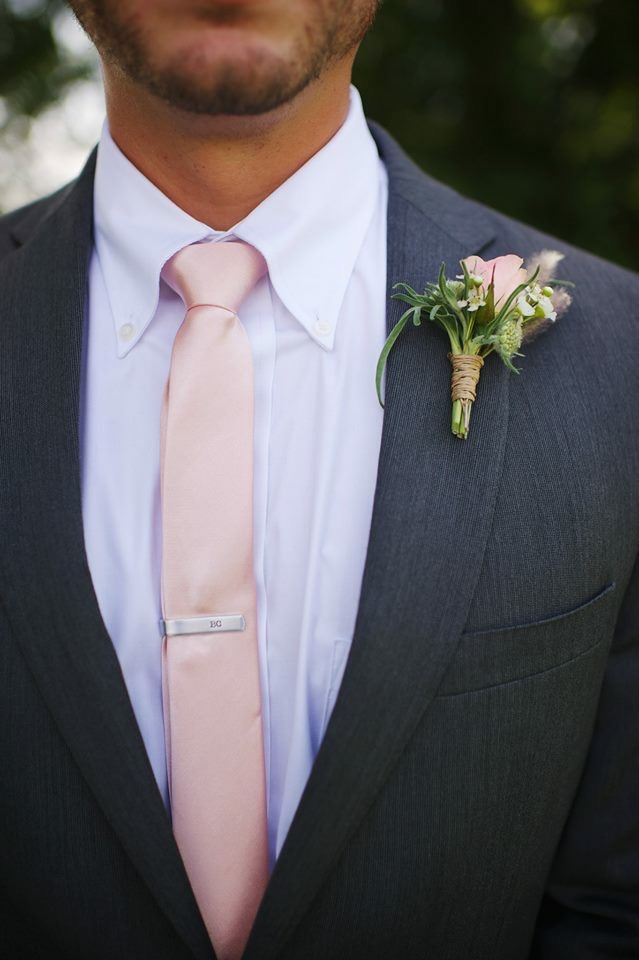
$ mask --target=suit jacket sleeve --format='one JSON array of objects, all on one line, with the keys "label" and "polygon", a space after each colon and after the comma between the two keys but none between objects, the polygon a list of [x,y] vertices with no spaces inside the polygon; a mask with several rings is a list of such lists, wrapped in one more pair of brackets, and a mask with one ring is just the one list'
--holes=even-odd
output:
[{"label": "suit jacket sleeve", "polygon": [[639,957],[639,558],[621,607],[603,686],[591,747],[581,783],[559,845],[538,918],[531,960],[596,960]]}]

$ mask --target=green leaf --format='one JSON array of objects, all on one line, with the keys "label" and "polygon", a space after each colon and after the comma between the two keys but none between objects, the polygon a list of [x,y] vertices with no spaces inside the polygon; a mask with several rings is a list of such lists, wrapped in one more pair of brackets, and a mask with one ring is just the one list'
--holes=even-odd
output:
[{"label": "green leaf", "polygon": [[402,289],[409,294],[414,297],[419,296],[415,290],[408,284],[404,282],[396,282],[393,286],[392,290]]},{"label": "green leaf", "polygon": [[459,313],[459,309],[457,306],[457,300],[448,288],[445,272],[445,264],[442,262],[438,282],[438,287],[444,301],[450,306],[454,313]]},{"label": "green leaf", "polygon": [[[513,365],[511,357],[501,354],[499,354],[503,362],[508,369],[515,374],[519,374],[521,371]],[[512,356],[523,356],[523,354],[517,353]]]},{"label": "green leaf", "polygon": [[494,319],[495,315],[494,282],[492,279],[486,292],[485,305],[477,311],[475,322],[476,326],[485,326]]},{"label": "green leaf", "polygon": [[451,347],[452,353],[462,353],[463,351],[462,344],[459,335],[458,324],[456,318],[452,317],[447,317],[445,318],[438,318],[438,322],[448,335]]},{"label": "green leaf", "polygon": [[473,337],[471,344],[475,345],[484,346],[491,346],[499,341],[499,337],[495,335],[490,335],[483,333],[484,334],[479,334]]},{"label": "green leaf", "polygon": [[388,356],[398,337],[406,325],[408,319],[415,310],[409,308],[402,316],[392,329],[384,345],[379,357],[376,369],[376,389],[379,402],[382,407],[384,406],[381,396],[381,380]]},{"label": "green leaf", "polygon": [[524,357],[523,353],[516,351],[511,354],[505,353],[500,347],[499,343],[495,343],[491,350],[495,350],[498,355],[506,367],[512,372],[518,374],[521,372],[519,368],[515,367],[512,361],[516,357]]},{"label": "green leaf", "polygon": [[441,264],[438,280],[438,286],[444,298],[447,298],[446,277],[446,269],[445,264],[443,261]]},{"label": "green leaf", "polygon": [[418,296],[419,295],[412,296],[405,294],[393,294],[391,299],[409,304],[411,306],[415,306],[418,299],[425,299]]}]

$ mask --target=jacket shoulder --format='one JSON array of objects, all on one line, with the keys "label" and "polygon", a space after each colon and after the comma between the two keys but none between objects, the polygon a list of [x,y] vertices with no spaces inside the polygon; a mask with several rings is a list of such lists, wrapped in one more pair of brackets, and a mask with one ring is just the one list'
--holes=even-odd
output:
[{"label": "jacket shoulder", "polygon": [[[614,263],[558,237],[492,208],[474,199],[459,193],[451,187],[433,180],[424,171],[420,171],[422,177],[430,183],[429,195],[436,196],[441,207],[451,204],[461,205],[468,217],[479,217],[492,224],[495,238],[486,256],[492,257],[514,253],[526,259],[532,254],[545,250],[555,250],[563,254],[564,258],[558,271],[562,277],[580,285],[584,283],[592,301],[596,301],[600,305],[604,300],[632,297],[628,303],[636,316],[639,303],[639,273]],[[595,282],[597,286],[596,298],[591,288]],[[402,185],[408,200],[406,185]]]},{"label": "jacket shoulder", "polygon": [[75,182],[75,180],[47,196],[40,198],[10,212],[0,216],[0,259],[14,251],[26,237],[30,233],[63,201]]},{"label": "jacket shoulder", "polygon": [[487,214],[494,219],[500,252],[516,252],[525,257],[531,253],[546,249],[557,250],[565,256],[557,272],[564,278],[584,287],[590,301],[600,308],[603,303],[610,303],[626,298],[627,305],[636,316],[639,303],[639,274],[576,246],[562,239],[484,206]]},{"label": "jacket shoulder", "polygon": [[[489,207],[473,199],[461,195],[448,186],[431,181],[430,194],[436,196],[441,207],[456,204],[470,217],[477,217],[491,223],[494,234],[493,241],[482,254],[486,259],[508,254],[516,254],[527,260],[533,255],[544,250],[558,251],[564,256],[557,269],[557,279],[564,279],[574,285],[574,299],[584,322],[588,322],[589,327],[609,339],[612,329],[619,342],[625,341],[630,344],[625,356],[632,355],[636,364],[639,355],[639,274],[576,246],[560,238]],[[429,180],[428,175],[422,172],[422,178]]]},{"label": "jacket shoulder", "polygon": [[[636,316],[637,295],[639,291],[639,274],[612,263],[541,230],[496,210],[476,200],[433,178],[410,158],[389,133],[373,121],[369,121],[370,129],[388,173],[390,186],[393,192],[445,232],[451,232],[455,240],[462,240],[465,232],[464,225],[481,222],[490,228],[493,239],[482,255],[487,258],[515,252],[526,259],[532,254],[544,249],[553,249],[563,253],[562,276],[575,283],[582,283],[590,301],[599,307],[610,296],[617,303],[620,298],[626,302]],[[592,295],[594,283],[597,287],[596,296]]]}]

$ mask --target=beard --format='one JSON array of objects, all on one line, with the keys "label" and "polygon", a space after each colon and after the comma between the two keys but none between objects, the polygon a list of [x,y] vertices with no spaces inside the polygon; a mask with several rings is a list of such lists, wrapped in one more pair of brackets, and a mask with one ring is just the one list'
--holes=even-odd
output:
[{"label": "beard", "polygon": [[[288,36],[283,49],[275,48],[258,35],[249,35],[241,49],[210,51],[204,42],[182,45],[175,43],[173,49],[161,49],[157,42],[158,15],[148,11],[145,19],[134,14],[135,0],[69,0],[69,4],[81,25],[96,46],[103,60],[113,65],[137,85],[176,108],[189,113],[212,116],[255,116],[267,113],[291,101],[331,65],[345,57],[358,46],[372,25],[380,0],[313,0],[309,3],[293,5],[287,20]],[[241,29],[244,12],[239,6],[221,6],[212,2],[209,7],[197,10],[203,29],[228,28]]]}]

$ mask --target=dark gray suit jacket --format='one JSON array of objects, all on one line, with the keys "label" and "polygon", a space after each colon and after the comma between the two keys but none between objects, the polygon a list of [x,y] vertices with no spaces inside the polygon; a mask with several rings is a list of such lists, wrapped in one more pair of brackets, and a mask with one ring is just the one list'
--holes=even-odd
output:
[{"label": "dark gray suit jacket", "polygon": [[[391,356],[374,513],[354,641],[333,717],[252,932],[245,960],[525,960],[580,960],[639,957],[639,468],[639,279],[473,203],[424,176],[380,128],[372,128],[390,176],[388,277],[419,287],[466,254],[530,253],[547,245],[567,252],[561,272],[578,284],[571,313],[527,348],[521,376],[510,375],[494,356],[485,364],[468,442],[451,437],[447,343],[435,327],[410,328]],[[0,220],[0,953],[12,960],[211,960],[212,956],[133,715],[113,647],[99,613],[84,550],[79,477],[78,415],[88,257],[92,246],[92,160],[78,180],[60,193]],[[389,301],[389,328],[401,307]]]}]

